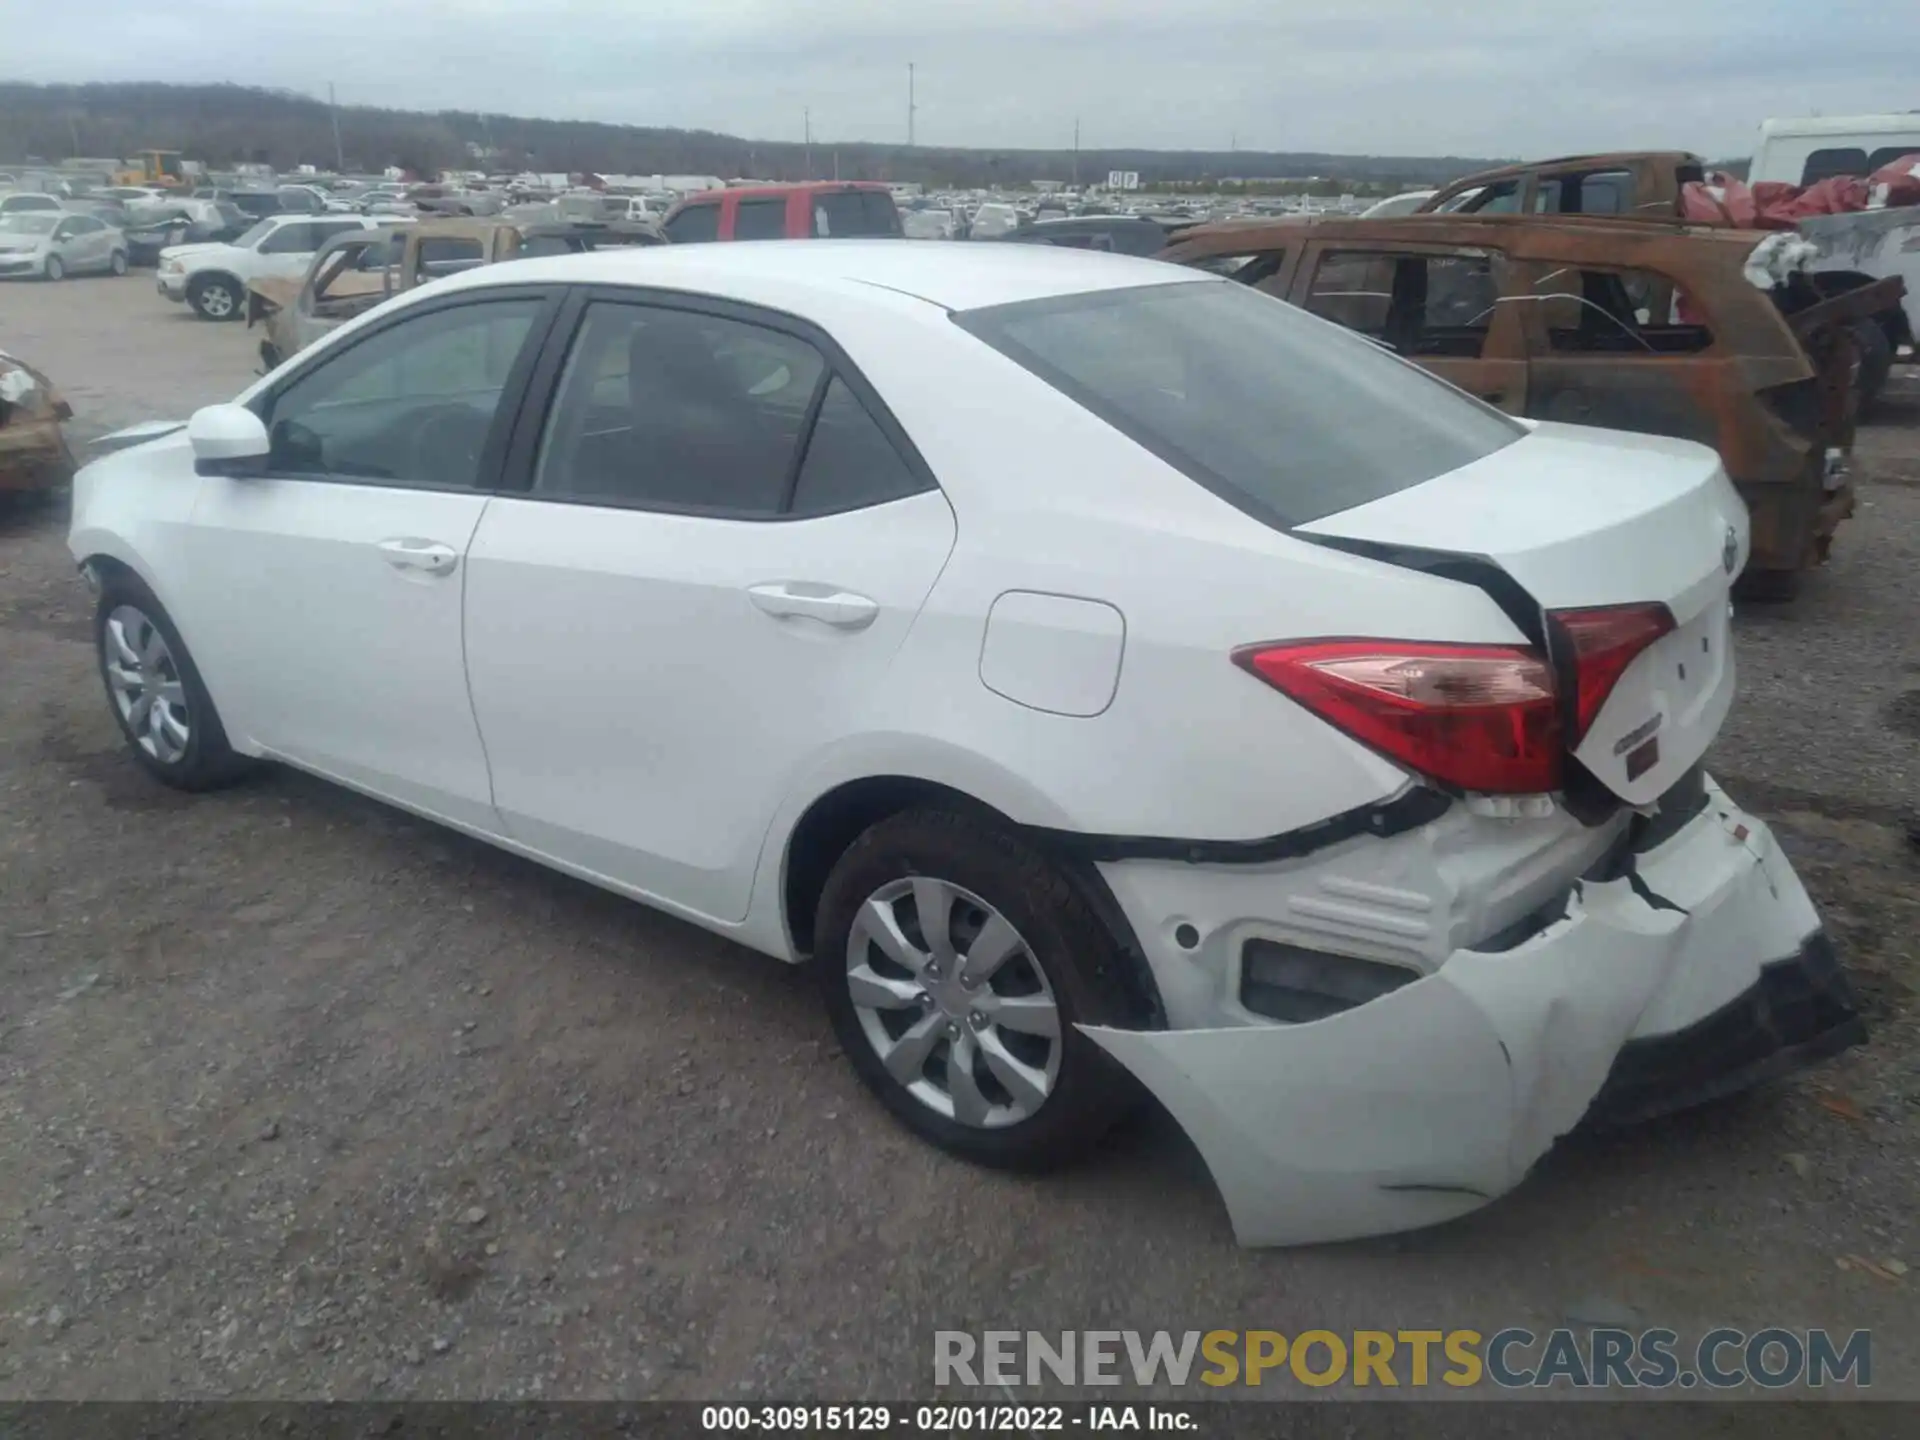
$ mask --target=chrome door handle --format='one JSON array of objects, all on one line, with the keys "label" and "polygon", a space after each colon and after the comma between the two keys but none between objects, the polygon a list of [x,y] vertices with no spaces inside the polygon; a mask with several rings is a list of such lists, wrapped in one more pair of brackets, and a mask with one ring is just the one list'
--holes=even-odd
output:
[{"label": "chrome door handle", "polygon": [[446,575],[454,572],[459,560],[458,553],[449,546],[427,540],[403,537],[379,541],[377,547],[388,564],[400,570],[422,572],[434,575]]},{"label": "chrome door handle", "polygon": [[775,618],[806,618],[816,620],[836,628],[853,631],[861,630],[872,624],[880,611],[877,603],[867,597],[830,586],[801,582],[781,582],[750,586],[748,592],[752,604]]}]

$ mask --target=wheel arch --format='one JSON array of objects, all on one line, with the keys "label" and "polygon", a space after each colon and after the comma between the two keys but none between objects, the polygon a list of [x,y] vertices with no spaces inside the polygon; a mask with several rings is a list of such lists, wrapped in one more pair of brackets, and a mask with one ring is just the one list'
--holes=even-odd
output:
[{"label": "wheel arch", "polygon": [[832,869],[863,832],[886,818],[909,810],[931,808],[958,810],[1019,837],[1049,860],[1096,915],[1123,958],[1138,1024],[1155,1029],[1164,1025],[1164,1007],[1143,948],[1112,891],[1093,863],[1064,853],[1047,841],[1043,832],[1022,824],[994,805],[950,784],[910,774],[879,774],[844,780],[810,802],[787,833],[780,869],[780,909],[790,953],[803,959],[813,954],[819,902]]}]

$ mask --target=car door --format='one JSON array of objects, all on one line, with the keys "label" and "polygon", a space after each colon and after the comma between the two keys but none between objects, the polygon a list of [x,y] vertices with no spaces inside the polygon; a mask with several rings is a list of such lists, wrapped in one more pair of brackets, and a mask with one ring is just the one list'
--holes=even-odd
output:
[{"label": "car door", "polygon": [[750,308],[608,291],[577,301],[578,321],[562,318],[517,428],[507,479],[528,489],[490,504],[470,549],[467,583],[468,675],[502,820],[515,838],[582,873],[687,913],[727,922],[745,917],[759,853],[775,810],[810,757],[869,722],[893,658],[948,555],[956,532],[950,506],[873,391],[825,336],[797,321]]},{"label": "car door", "polygon": [[324,348],[252,402],[268,427],[272,446],[265,475],[202,480],[189,532],[188,613],[180,619],[231,733],[277,756],[436,816],[485,831],[495,830],[486,765],[467,693],[460,629],[465,557],[499,465],[512,403],[551,310],[544,290],[486,289],[410,307],[340,346]]},{"label": "car door", "polygon": [[343,231],[363,228],[358,221],[301,220],[284,223],[260,242],[255,275],[304,276],[315,252],[326,240]]},{"label": "car door", "polygon": [[1513,284],[1512,269],[1502,254],[1483,246],[1404,245],[1320,240],[1308,244],[1291,282],[1293,300],[1303,308],[1363,334],[1472,395],[1511,414],[1526,414],[1529,369],[1525,332],[1515,305],[1501,302],[1504,291]]}]

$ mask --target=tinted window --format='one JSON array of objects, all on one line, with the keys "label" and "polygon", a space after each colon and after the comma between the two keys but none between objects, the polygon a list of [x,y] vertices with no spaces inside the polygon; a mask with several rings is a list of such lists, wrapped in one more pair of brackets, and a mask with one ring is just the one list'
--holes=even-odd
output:
[{"label": "tinted window", "polygon": [[784,197],[773,199],[742,200],[737,207],[734,228],[734,240],[774,239],[785,238],[787,202]]},{"label": "tinted window", "polygon": [[509,375],[541,304],[536,300],[498,300],[440,309],[406,319],[322,360],[274,397],[269,414],[272,469],[297,473],[317,473],[455,488],[476,484],[481,453]]},{"label": "tinted window", "polygon": [[690,205],[668,220],[663,227],[669,238],[677,244],[718,240],[719,204],[711,202]]},{"label": "tinted window", "polygon": [[887,192],[850,190],[818,194],[813,197],[813,231],[816,236],[828,238],[897,236],[902,233],[897,210]]},{"label": "tinted window", "polygon": [[799,472],[792,509],[799,514],[826,514],[878,504],[920,491],[925,488],[851,389],[838,377],[830,381]]},{"label": "tinted window", "polygon": [[1801,183],[1803,187],[1834,176],[1863,176],[1869,173],[1868,157],[1863,148],[1829,148],[1815,150],[1805,162]]},{"label": "tinted window", "polygon": [[1195,281],[1089,294],[962,312],[954,320],[1196,481],[1271,524],[1301,524],[1415,485],[1484,457],[1521,437],[1523,428],[1364,340],[1319,323],[1296,308],[1229,281]]},{"label": "tinted window", "polygon": [[535,475],[535,493],[628,505],[763,515],[780,512],[806,417],[825,363],[813,347],[780,331],[700,313],[629,304],[597,303],[589,307],[563,372]]},{"label": "tinted window", "polygon": [[246,213],[255,216],[265,216],[279,213],[283,208],[277,196],[271,194],[251,193],[237,193],[231,197],[231,203]]},{"label": "tinted window", "polygon": [[1872,173],[1909,155],[1920,153],[1920,139],[1916,139],[1913,143],[1882,148],[1874,152],[1869,158],[1866,173]]},{"label": "tinted window", "polygon": [[1490,257],[1482,251],[1429,254],[1343,251],[1326,253],[1319,261],[1304,307],[1319,316],[1373,337],[1403,355],[1479,357],[1495,308],[1499,289]]}]

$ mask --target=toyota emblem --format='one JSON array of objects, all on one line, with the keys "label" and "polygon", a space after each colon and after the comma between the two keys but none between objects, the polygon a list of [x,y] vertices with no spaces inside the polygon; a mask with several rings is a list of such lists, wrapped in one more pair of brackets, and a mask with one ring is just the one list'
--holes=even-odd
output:
[{"label": "toyota emblem", "polygon": [[1729,576],[1734,573],[1739,557],[1739,543],[1737,533],[1734,527],[1728,526],[1725,532],[1722,554],[1722,563],[1725,571]]}]

